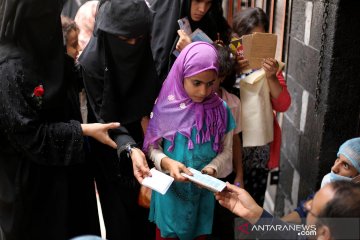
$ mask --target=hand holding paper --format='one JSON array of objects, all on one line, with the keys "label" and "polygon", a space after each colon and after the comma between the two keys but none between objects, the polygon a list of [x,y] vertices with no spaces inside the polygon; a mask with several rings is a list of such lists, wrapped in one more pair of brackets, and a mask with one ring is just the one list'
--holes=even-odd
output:
[{"label": "hand holding paper", "polygon": [[188,175],[184,173],[182,173],[183,176],[187,178],[191,181],[213,192],[220,192],[226,187],[226,183],[218,179],[206,174],[203,174],[195,169],[191,168],[188,168],[193,175],[193,176]]},{"label": "hand holding paper", "polygon": [[171,185],[174,180],[174,178],[157,170],[154,168],[153,167],[150,171],[152,175],[153,176],[144,178],[141,184],[154,190],[164,195],[167,191]]}]

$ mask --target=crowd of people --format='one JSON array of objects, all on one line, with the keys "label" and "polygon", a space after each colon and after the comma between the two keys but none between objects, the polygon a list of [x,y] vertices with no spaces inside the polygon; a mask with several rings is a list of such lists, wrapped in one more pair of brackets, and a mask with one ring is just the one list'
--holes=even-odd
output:
[{"label": "crowd of people", "polygon": [[[298,209],[279,220],[263,209],[268,171],[279,166],[281,138],[281,131],[274,112],[285,112],[292,103],[282,71],[283,63],[273,58],[264,59],[260,68],[252,69],[242,53],[229,48],[230,42],[248,34],[268,32],[269,24],[265,12],[259,8],[246,8],[235,15],[232,26],[223,18],[222,0],[111,0],[89,1],[80,7],[74,19],[61,15],[63,1],[26,0],[22,1],[2,0],[0,7],[0,240],[39,239],[100,239],[100,229],[95,190],[99,195],[107,239],[181,239],[234,239],[234,217],[240,217],[254,225],[267,224],[316,224],[318,239],[338,239],[342,231],[326,218],[359,218],[360,187],[357,183],[360,172],[360,138],[351,139],[340,147],[337,159],[329,174],[325,176],[320,190],[300,203]],[[225,190],[215,194],[188,181],[181,173],[191,174],[189,167],[228,182]],[[140,182],[150,174],[151,166],[172,176],[175,180],[165,195],[145,188]],[[212,42],[193,41],[189,33],[179,28],[178,19],[187,19],[191,31],[202,30]],[[270,232],[255,232],[253,238],[297,239],[299,235]],[[256,75],[258,80],[253,83],[247,83]]]}]

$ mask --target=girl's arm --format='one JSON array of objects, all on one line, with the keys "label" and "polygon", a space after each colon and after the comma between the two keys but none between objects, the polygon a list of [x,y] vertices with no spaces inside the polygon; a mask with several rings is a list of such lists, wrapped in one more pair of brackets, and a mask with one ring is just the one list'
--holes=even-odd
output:
[{"label": "girl's arm", "polygon": [[269,85],[272,105],[274,110],[278,112],[285,112],[289,107],[291,102],[291,98],[286,85],[285,80],[282,74],[279,70],[279,66],[278,62],[274,59],[273,58],[269,58],[264,60],[263,67]]},{"label": "girl's arm", "polygon": [[[223,144],[223,151],[216,156],[208,165],[206,165],[202,171],[205,172],[210,175],[214,176],[218,176],[223,174],[223,172],[231,173],[232,169],[232,168],[232,164],[225,164],[227,160],[228,161],[232,161],[232,154],[233,154],[232,150],[233,144],[233,131],[229,131],[224,137]],[[231,169],[225,169],[224,166],[230,166],[231,168]]]},{"label": "girl's arm", "polygon": [[234,184],[238,186],[243,188],[244,187],[243,174],[243,169],[242,150],[242,143],[240,138],[239,133],[233,135],[233,162],[234,170],[236,174],[235,181],[234,179]]},{"label": "girl's arm", "polygon": [[282,90],[277,98],[271,98],[271,101],[273,109],[278,112],[285,112],[289,107],[291,103],[291,97],[288,91],[286,83],[283,75],[281,71],[277,74],[277,79],[282,88]]}]

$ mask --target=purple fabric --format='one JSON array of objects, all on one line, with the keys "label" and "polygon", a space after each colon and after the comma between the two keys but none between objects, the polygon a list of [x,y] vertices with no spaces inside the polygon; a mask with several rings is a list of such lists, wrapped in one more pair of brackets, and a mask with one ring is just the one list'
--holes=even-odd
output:
[{"label": "purple fabric", "polygon": [[[227,111],[221,98],[214,92],[209,95],[203,102],[199,103],[193,102],[184,89],[184,78],[190,77],[207,70],[211,70],[218,71],[217,54],[216,49],[210,44],[203,42],[195,42],[190,44],[181,51],[164,82],[158,98],[155,103],[145,137],[143,150],[147,153],[150,145],[157,146],[156,142],[160,139],[165,138],[173,143],[167,151],[172,151],[174,147],[174,138],[177,132],[188,138],[188,148],[193,149],[193,143],[190,138],[193,127],[196,127],[197,132],[196,139],[196,143],[202,143],[210,141],[213,136],[214,140],[212,147],[217,152],[221,151],[221,141],[226,131],[227,119]],[[206,129],[202,128],[204,123],[206,124]]]}]

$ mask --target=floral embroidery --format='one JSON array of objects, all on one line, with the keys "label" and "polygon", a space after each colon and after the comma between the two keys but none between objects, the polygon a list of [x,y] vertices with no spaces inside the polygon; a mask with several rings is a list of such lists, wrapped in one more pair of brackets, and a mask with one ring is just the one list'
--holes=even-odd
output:
[{"label": "floral embroidery", "polygon": [[44,94],[45,91],[44,90],[43,85],[38,85],[40,86],[35,87],[33,92],[32,97],[34,97],[36,101],[37,106],[40,107],[42,103],[42,98]]},{"label": "floral embroidery", "polygon": [[175,96],[173,95],[169,95],[168,97],[168,101],[172,101],[175,100]]},{"label": "floral embroidery", "polygon": [[179,107],[182,109],[185,109],[186,107],[185,103],[181,103]]}]

